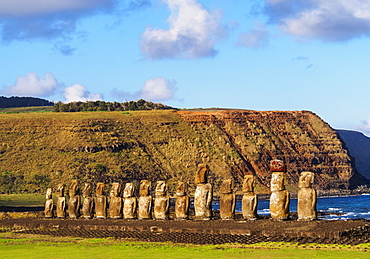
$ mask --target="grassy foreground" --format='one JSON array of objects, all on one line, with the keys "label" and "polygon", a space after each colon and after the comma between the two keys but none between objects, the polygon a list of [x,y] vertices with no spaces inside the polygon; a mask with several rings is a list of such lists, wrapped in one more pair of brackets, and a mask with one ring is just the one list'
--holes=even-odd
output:
[{"label": "grassy foreground", "polygon": [[153,258],[233,258],[342,258],[369,258],[370,254],[370,244],[364,244],[355,246],[310,244],[306,245],[299,245],[295,243],[262,243],[250,245],[233,244],[217,245],[196,245],[165,243],[153,243],[117,240],[109,238],[101,239],[89,239],[66,237],[56,237],[32,235],[27,235],[11,233],[0,233],[0,244],[1,258],[35,258],[39,259],[46,258]]},{"label": "grassy foreground", "polygon": [[0,206],[43,206],[45,203],[45,195],[43,194],[0,194]]}]

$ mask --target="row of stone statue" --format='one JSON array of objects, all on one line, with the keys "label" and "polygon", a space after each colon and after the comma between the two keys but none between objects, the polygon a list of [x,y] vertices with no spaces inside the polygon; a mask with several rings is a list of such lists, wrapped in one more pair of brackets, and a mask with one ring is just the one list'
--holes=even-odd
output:
[{"label": "row of stone statue", "polygon": [[[120,195],[122,187],[120,183],[113,183],[110,190],[109,199],[104,195],[104,183],[97,183],[96,190],[96,196],[92,198],[92,183],[86,183],[83,192],[84,199],[81,207],[81,198],[78,194],[78,185],[77,180],[73,180],[70,186],[68,206],[64,194],[64,184],[58,185],[56,192],[57,197],[56,212],[56,217],[65,218],[67,214],[71,218],[83,217],[87,219],[95,218],[132,219],[152,219],[164,220],[169,218],[170,197],[167,192],[167,186],[165,181],[157,181],[154,200],[150,193],[151,181],[145,180],[140,181],[139,199],[134,196],[134,186],[131,182],[126,184],[123,193],[123,199]],[[289,193],[285,188],[286,174],[286,168],[282,160],[272,160],[270,164],[270,171],[272,172],[271,185],[270,211],[272,219],[283,220],[289,218]],[[212,218],[212,208],[213,188],[211,184],[207,182],[208,168],[205,164],[199,164],[195,179],[196,188],[194,198],[195,219],[208,220]],[[303,172],[300,176],[298,198],[298,220],[311,220],[316,219],[316,192],[312,187],[314,174],[310,172]],[[255,176],[245,174],[243,182],[242,214],[245,220],[257,220],[257,196],[254,192]],[[222,182],[220,190],[220,218],[226,220],[234,219],[235,213],[236,196],[233,191],[234,184],[232,179],[227,179]],[[189,219],[189,205],[188,186],[186,182],[179,182],[176,191],[175,214],[176,219]],[[45,217],[53,217],[53,210],[52,189],[48,188],[46,196]]]}]

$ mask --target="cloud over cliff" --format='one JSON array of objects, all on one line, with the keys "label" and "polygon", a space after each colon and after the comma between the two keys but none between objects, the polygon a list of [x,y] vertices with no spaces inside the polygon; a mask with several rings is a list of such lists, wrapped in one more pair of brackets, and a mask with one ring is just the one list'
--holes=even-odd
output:
[{"label": "cloud over cliff", "polygon": [[48,97],[54,94],[56,90],[63,86],[59,83],[58,83],[53,74],[53,73],[49,72],[45,73],[44,77],[39,78],[36,72],[31,72],[24,76],[18,76],[16,81],[14,85],[9,86],[5,86],[0,92],[5,95],[27,96],[42,97]]},{"label": "cloud over cliff", "polygon": [[177,84],[175,80],[170,80],[163,77],[154,77],[156,78],[151,78],[146,81],[140,90],[133,93],[128,92],[117,89],[113,89],[111,92],[115,99],[122,101],[130,100],[135,99],[144,99],[148,101],[162,101],[169,100],[173,99],[176,91],[176,84]]}]

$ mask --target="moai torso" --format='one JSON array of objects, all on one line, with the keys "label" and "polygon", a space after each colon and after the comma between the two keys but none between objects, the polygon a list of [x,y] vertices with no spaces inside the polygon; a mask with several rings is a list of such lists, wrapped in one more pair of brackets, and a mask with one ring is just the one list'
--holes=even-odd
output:
[{"label": "moai torso", "polygon": [[72,180],[71,185],[70,183],[69,195],[68,208],[68,212],[69,218],[75,219],[79,216],[80,210],[80,197],[78,194],[78,184],[77,180]]},{"label": "moai torso", "polygon": [[59,184],[57,187],[56,193],[57,197],[57,206],[56,211],[58,219],[59,218],[65,218],[66,216],[66,199],[64,196],[64,188],[65,188],[64,184]]},{"label": "moai torso", "polygon": [[124,190],[124,200],[123,213],[124,219],[132,219],[136,218],[136,213],[137,201],[135,196],[134,198],[134,185],[131,183],[127,183]]},{"label": "moai torso", "polygon": [[317,219],[316,205],[317,201],[317,197],[316,190],[312,188],[312,185],[314,181],[314,173],[310,172],[302,172],[299,181],[298,202],[298,220],[303,221],[308,221]]},{"label": "moai torso", "polygon": [[83,216],[85,219],[89,219],[93,218],[94,200],[92,196],[91,197],[92,188],[92,184],[90,183],[85,183],[83,194],[84,199],[82,208],[82,212]]},{"label": "moai torso", "polygon": [[196,186],[197,184],[196,190],[194,196],[194,200],[195,218],[201,220],[210,220],[212,216],[212,207],[213,189],[211,184],[207,183],[207,179],[208,169],[206,165],[200,164],[196,173],[195,180]]},{"label": "moai torso", "polygon": [[140,183],[140,188],[139,192],[140,196],[138,202],[138,218],[141,219],[151,219],[152,195],[151,197],[150,192],[151,182],[147,180],[142,180]]},{"label": "moai torso", "polygon": [[121,190],[121,184],[119,183],[113,183],[110,192],[109,211],[109,217],[115,219],[122,218],[122,208],[123,204],[122,199],[120,196]]},{"label": "moai torso", "polygon": [[286,177],[285,174],[286,170],[284,162],[280,160],[272,160],[270,164],[270,171],[272,172],[271,185],[270,208],[270,213],[272,218],[278,220],[283,220],[288,219],[289,215],[289,209],[290,197],[289,193],[285,188]]},{"label": "moai torso", "polygon": [[186,182],[179,182],[178,185],[176,192],[177,198],[176,197],[175,209],[176,219],[188,219],[189,211],[189,197],[187,194],[188,186]]},{"label": "moai torso", "polygon": [[54,205],[52,197],[52,189],[50,188],[48,188],[46,194],[46,199],[44,212],[44,216],[47,218],[52,218],[53,216],[53,211]]},{"label": "moai torso", "polygon": [[222,182],[220,190],[220,218],[224,220],[229,220],[234,219],[235,215],[235,206],[236,198],[234,193],[233,192],[233,180],[231,179],[227,179]]},{"label": "moai torso", "polygon": [[255,181],[255,177],[252,175],[245,175],[244,177],[242,190],[243,194],[242,203],[242,210],[243,218],[247,220],[253,220],[257,219],[257,206],[258,202],[257,195],[255,195],[254,191]]},{"label": "moai torso", "polygon": [[99,219],[105,219],[107,216],[107,198],[104,194],[104,190],[105,184],[101,182],[98,182],[96,188],[95,207],[95,217]]},{"label": "moai torso", "polygon": [[164,220],[168,219],[169,209],[169,197],[167,194],[167,187],[165,181],[158,181],[157,183],[155,195],[154,206],[154,217],[155,219]]}]

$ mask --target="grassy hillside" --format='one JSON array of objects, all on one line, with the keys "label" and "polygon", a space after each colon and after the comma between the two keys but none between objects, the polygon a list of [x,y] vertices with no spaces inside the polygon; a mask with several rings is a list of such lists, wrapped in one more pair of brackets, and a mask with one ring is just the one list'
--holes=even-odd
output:
[{"label": "grassy hillside", "polygon": [[[170,184],[181,176],[186,180],[192,180],[198,157],[198,151],[196,145],[187,143],[196,143],[197,135],[187,123],[182,122],[180,117],[170,111],[138,111],[136,112],[96,112],[74,113],[34,113],[2,114],[0,118],[1,128],[0,158],[1,188],[0,192],[44,191],[47,186],[54,186],[61,181],[67,183],[72,179],[76,178],[82,181],[103,181],[108,183],[114,181],[137,181],[148,178],[154,181],[160,179],[169,180]],[[170,143],[169,150],[163,150],[159,147],[164,143]],[[181,158],[181,164],[176,163],[178,153],[182,153]],[[171,152],[169,158],[166,152]]]},{"label": "grassy hillside", "polygon": [[34,107],[20,107],[4,108],[0,108],[0,114],[3,113],[22,113],[39,112],[52,112],[53,110],[53,106],[36,106]]},{"label": "grassy hillside", "polygon": [[[268,163],[271,158],[281,158],[287,161],[289,168],[289,189],[295,191],[299,173],[303,170],[313,170],[318,173],[319,188],[328,188],[333,186],[348,185],[348,181],[353,175],[350,159],[333,130],[317,116],[307,112],[272,112],[266,115],[261,112],[222,111],[180,112],[169,110],[154,110],[152,111],[51,113],[53,112],[9,113],[0,113],[0,193],[44,192],[48,186],[55,187],[60,181],[68,185],[72,179],[79,179],[81,183],[88,181],[95,183],[101,181],[108,184],[114,181],[125,183],[130,181],[137,185],[141,179],[148,179],[154,182],[158,180],[168,180],[170,192],[176,188],[176,183],[181,179],[191,184],[191,191],[194,191],[193,178],[198,163],[207,163],[211,169],[210,180],[215,186],[216,194],[219,185],[224,178],[234,177],[240,191],[240,183],[244,174],[255,174],[258,179],[257,193],[268,193],[269,172]],[[251,114],[265,119],[256,119]]]}]

